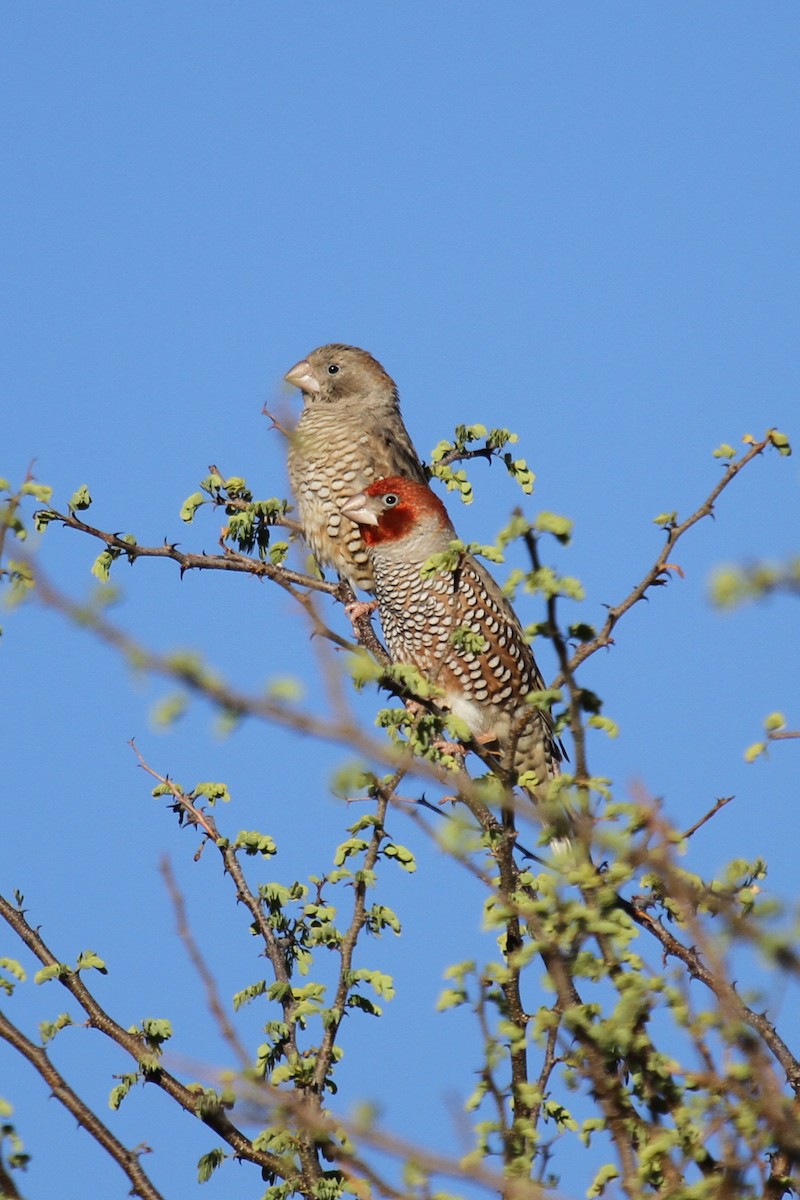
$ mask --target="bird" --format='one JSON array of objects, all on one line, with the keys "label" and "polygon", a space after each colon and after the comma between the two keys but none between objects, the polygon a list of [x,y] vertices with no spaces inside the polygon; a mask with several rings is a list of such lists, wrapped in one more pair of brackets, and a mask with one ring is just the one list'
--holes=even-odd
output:
[{"label": "bird", "polygon": [[498,745],[502,765],[517,776],[531,772],[524,785],[535,801],[546,801],[550,782],[559,775],[564,752],[554,732],[551,714],[527,703],[525,697],[546,687],[516,613],[489,572],[470,553],[457,552],[453,568],[432,564],[421,570],[432,556],[451,551],[456,532],[445,507],[428,485],[412,478],[388,477],[376,480],[345,503],[342,512],[359,526],[372,563],[381,623],[389,653],[395,662],[411,665],[442,691],[444,706],[465,722],[475,740]]},{"label": "bird", "polygon": [[290,439],[288,473],[304,537],[321,566],[330,566],[355,589],[375,593],[373,570],[358,526],[342,510],[343,501],[382,476],[404,476],[424,485],[428,478],[400,414],[397,386],[378,361],[365,350],[334,342],[315,349],[286,373],[285,380],[303,392],[304,408]]}]

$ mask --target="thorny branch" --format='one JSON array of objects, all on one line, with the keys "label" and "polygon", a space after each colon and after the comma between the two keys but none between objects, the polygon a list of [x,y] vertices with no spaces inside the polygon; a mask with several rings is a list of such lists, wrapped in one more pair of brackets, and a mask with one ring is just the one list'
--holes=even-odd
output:
[{"label": "thorny branch", "polygon": [[[55,1067],[44,1049],[30,1041],[4,1014],[0,1013],[0,1036],[31,1064],[48,1086],[52,1097],[64,1106],[121,1168],[127,1176],[131,1184],[131,1194],[146,1200],[162,1200],[161,1194],[151,1182],[141,1166],[140,1157],[141,1151],[127,1149],[74,1091]],[[7,1195],[5,1186],[0,1178],[0,1194]],[[8,1192],[9,1196],[17,1193]]]},{"label": "thorny branch", "polygon": [[[651,588],[665,583],[672,565],[670,561],[672,551],[679,540],[698,522],[713,515],[715,502],[745,467],[762,454],[773,442],[772,430],[761,441],[753,443],[741,457],[728,465],[718,483],[699,507],[680,523],[669,524],[666,528],[666,539],[661,551],[650,568],[623,600],[608,609],[606,620],[595,637],[577,648],[570,659],[569,667],[572,672],[598,650],[613,643],[612,633],[620,620],[636,603],[643,599]],[[554,683],[554,687],[559,687],[566,677],[562,668],[562,673]]]},{"label": "thorny branch", "polygon": [[[498,1107],[507,1171],[513,1172],[520,1157],[535,1152],[530,1130],[541,1116],[541,1101],[528,1098],[527,1015],[520,991],[520,955],[526,934],[536,945],[556,991],[555,1022],[548,1035],[539,1093],[544,1093],[556,1062],[559,1038],[572,1038],[618,1153],[623,1191],[631,1198],[638,1195],[638,1149],[658,1134],[658,1123],[639,1112],[620,1073],[609,1071],[608,1057],[591,1022],[576,1021],[576,1014],[586,1008],[575,984],[571,958],[582,942],[583,933],[554,933],[542,915],[536,892],[525,882],[516,858],[515,807],[506,806],[499,821],[470,789],[469,775],[460,771],[458,795],[485,834],[499,873],[499,896],[507,909],[504,954],[509,969],[501,983],[507,1019],[515,1031],[509,1038],[513,1123],[506,1125],[501,1089],[489,1071],[483,1078]],[[800,1066],[767,1017],[749,1008],[726,978],[722,964],[696,916],[704,895],[675,870],[669,851],[672,832],[652,816],[642,860],[661,879],[693,942],[687,946],[650,913],[653,900],[618,901],[621,911],[658,940],[666,957],[675,957],[715,995],[730,1024],[748,1026],[758,1037],[740,1038],[738,1048],[751,1062],[761,1090],[754,1101],[776,1136],[777,1148],[764,1195],[782,1196],[782,1182],[800,1156],[797,1105],[786,1098],[762,1047],[768,1048],[795,1092],[800,1095]],[[148,671],[176,678],[234,713],[251,713],[313,734],[354,745],[396,769],[392,781],[376,790],[378,808],[365,868],[371,870],[377,861],[388,804],[397,800],[396,789],[413,759],[376,750],[375,740],[362,734],[353,721],[325,721],[268,700],[254,700],[225,688],[207,672],[195,671],[143,650],[102,617],[66,600],[40,578],[42,600],[91,626],[99,636]],[[547,633],[555,645],[561,670],[555,686],[568,685],[569,726],[574,738],[577,785],[584,788],[589,778],[576,668],[600,647],[610,645],[616,624],[651,588],[665,582],[674,545],[696,523],[713,512],[715,502],[740,471],[770,444],[770,434],[728,467],[719,483],[690,518],[669,524],[664,548],[641,580],[608,614],[600,633],[569,655],[568,643],[558,624],[555,597],[547,599]],[[401,1195],[338,1143],[342,1123],[333,1128],[320,1101],[346,999],[353,952],[365,918],[365,887],[356,888],[353,914],[340,949],[341,966],[335,1009],[341,1016],[326,1029],[310,1087],[300,1087],[292,1099],[280,1091],[274,1102],[301,1114],[303,1190],[322,1178],[318,1147],[321,1128],[328,1132],[332,1157],[345,1166],[351,1164],[389,1197]],[[303,606],[316,630],[341,649],[354,646],[326,627],[312,604],[313,591],[345,597],[341,588],[227,550],[220,556],[182,555],[175,546],[140,548],[67,515],[53,514],[63,524],[94,537],[129,557],[166,557],[187,569],[241,570],[272,579]],[[220,837],[213,819],[165,777],[157,775],[139,756],[142,767],[171,790],[175,807],[217,845],[240,900],[246,904],[261,935],[277,981],[289,981],[285,956],[256,896],[247,887],[235,848]],[[84,1007],[93,1023],[142,1061],[147,1042],[134,1038],[133,1048],[119,1038],[125,1034],[90,999],[77,974],[62,967],[59,978]],[[202,1116],[243,1157],[260,1162],[237,1140],[243,1137],[219,1110],[219,1128]],[[184,1103],[180,1084],[151,1061],[146,1075]],[[613,984],[620,982],[621,966],[608,949],[606,934],[593,933]],[[355,634],[385,665],[385,654],[367,618]],[[638,1052],[645,1075],[657,1053],[642,1023]],[[1,907],[2,914],[35,952],[38,937],[17,911],[15,924]],[[578,883],[589,913],[603,883],[599,872],[590,884]],[[538,1194],[531,1187],[506,1178],[501,1187],[506,1196]],[[689,838],[731,798],[722,798],[682,836]],[[734,1086],[743,1103],[754,1103],[753,1088],[739,1081]],[[530,533],[526,538],[534,570],[540,567],[536,538]],[[441,781],[443,774],[415,760],[413,770]],[[286,1165],[271,1155],[268,1170],[286,1179]],[[290,988],[283,1012],[289,1028],[295,1032]],[[748,925],[731,904],[728,917],[745,934]],[[497,893],[498,885],[465,859],[465,863]],[[674,1165],[663,1166],[668,1184],[675,1185]],[[191,956],[205,979],[200,951]],[[482,1179],[481,1170],[471,1167],[466,1178]],[[704,1170],[715,1171],[718,1165],[708,1155]],[[579,832],[588,849],[590,838],[581,826]],[[413,1161],[421,1162],[419,1148],[413,1148]],[[630,851],[630,864],[635,865],[638,851]]]},{"label": "thorny branch", "polygon": [[234,1126],[220,1105],[210,1105],[158,1063],[152,1046],[143,1035],[129,1032],[108,1016],[83,982],[79,973],[60,963],[36,930],[29,925],[22,911],[0,895],[0,915],[44,966],[59,967],[57,979],[86,1012],[89,1026],[97,1029],[114,1041],[133,1058],[143,1072],[146,1081],[156,1084],[189,1113],[199,1118],[231,1146],[237,1156],[255,1163],[280,1176],[285,1166],[277,1156],[253,1148],[251,1141]]}]

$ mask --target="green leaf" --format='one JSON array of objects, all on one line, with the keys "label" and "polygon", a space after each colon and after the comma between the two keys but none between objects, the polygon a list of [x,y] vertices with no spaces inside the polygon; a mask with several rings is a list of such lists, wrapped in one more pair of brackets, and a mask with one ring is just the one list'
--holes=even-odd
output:
[{"label": "green leaf", "polygon": [[373,773],[366,770],[360,762],[350,762],[342,765],[335,771],[331,781],[331,789],[334,795],[343,799],[350,799],[355,796],[362,795],[375,785],[375,777]]},{"label": "green leaf", "polygon": [[372,1015],[378,1017],[382,1015],[382,1009],[367,998],[357,993],[352,993],[348,998],[346,1004],[347,1008],[354,1008],[368,1015]]},{"label": "green leaf", "polygon": [[277,846],[272,837],[261,834],[256,831],[240,831],[233,846],[244,848],[246,853],[252,856],[258,854],[266,858],[273,856],[277,853]]},{"label": "green leaf", "polygon": [[589,717],[587,721],[588,725],[594,728],[600,729],[607,733],[609,737],[616,738],[619,734],[619,726],[611,719],[603,716],[594,714]]},{"label": "green leaf", "polygon": [[765,753],[767,747],[764,741],[751,744],[744,752],[744,758],[747,763],[752,763],[760,756]]},{"label": "green leaf", "polygon": [[44,1045],[51,1041],[61,1029],[73,1024],[71,1016],[66,1013],[61,1013],[54,1022],[45,1021],[41,1022],[39,1026],[41,1040]]},{"label": "green leaf", "polygon": [[773,712],[764,719],[764,729],[769,733],[780,731],[786,728],[786,720],[784,714],[780,712]]},{"label": "green leaf", "polygon": [[657,517],[653,519],[653,522],[660,526],[664,527],[674,525],[677,519],[677,510],[672,510],[674,511],[661,513]]},{"label": "green leaf", "polygon": [[213,472],[201,481],[200,486],[202,490],[212,496],[217,496],[224,486],[224,480],[218,473]]},{"label": "green leaf", "polygon": [[56,515],[52,510],[42,509],[36,511],[33,518],[34,528],[37,533],[43,532],[52,521],[56,519]]},{"label": "green leaf", "polygon": [[345,862],[347,858],[355,854],[362,853],[368,848],[369,844],[366,840],[358,838],[350,838],[337,847],[334,857],[334,865],[340,866]]},{"label": "green leaf", "polygon": [[4,970],[11,974],[20,982],[24,982],[26,978],[26,973],[23,967],[17,960],[6,957],[0,957],[0,970]]},{"label": "green leaf", "polygon": [[565,545],[570,541],[574,525],[573,521],[567,518],[551,512],[541,512],[534,521],[533,525],[534,529],[541,533],[550,533],[560,542]]},{"label": "green leaf", "polygon": [[392,977],[382,971],[362,968],[350,973],[350,983],[365,982],[371,985],[377,995],[389,1000],[394,997],[395,991]]},{"label": "green leaf", "polygon": [[387,928],[399,936],[401,932],[401,923],[393,910],[384,905],[376,904],[365,914],[365,924],[370,933],[379,934]]},{"label": "green leaf", "polygon": [[792,453],[791,447],[788,439],[786,435],[774,429],[769,431],[769,439],[772,445],[776,447],[781,455],[788,456]]},{"label": "green leaf", "polygon": [[526,694],[524,698],[524,703],[533,707],[540,711],[549,711],[554,704],[559,702],[562,698],[562,692],[558,689],[537,689]]},{"label": "green leaf", "polygon": [[171,1022],[167,1019],[161,1019],[145,1018],[142,1022],[142,1032],[148,1040],[159,1044],[171,1038],[173,1032]]},{"label": "green leaf", "polygon": [[712,453],[714,457],[719,458],[731,459],[735,457],[736,451],[734,447],[726,443],[723,443],[715,449]]},{"label": "green leaf", "polygon": [[203,782],[195,785],[192,795],[195,797],[202,796],[206,798],[212,806],[219,800],[223,802],[229,802],[231,798],[227,787],[224,783],[216,782]]},{"label": "green leaf", "polygon": [[92,969],[98,970],[102,974],[108,974],[105,963],[94,951],[89,949],[81,953],[78,959],[76,968],[78,971]]},{"label": "green leaf", "polygon": [[467,626],[459,626],[452,631],[449,639],[452,645],[468,653],[480,654],[487,649],[489,644],[486,638],[480,632],[475,632]]},{"label": "green leaf", "polygon": [[37,985],[62,976],[69,973],[69,968],[64,964],[55,963],[44,967],[34,974],[34,983]]},{"label": "green leaf", "polygon": [[403,869],[410,873],[416,872],[416,863],[413,854],[404,846],[391,842],[384,844],[381,852],[385,857],[395,859]]},{"label": "green leaf", "polygon": [[91,505],[92,501],[87,485],[83,485],[73,493],[68,504],[68,508],[70,512],[81,511],[88,509]]},{"label": "green leaf", "polygon": [[224,488],[229,497],[243,499],[246,501],[252,500],[252,494],[247,487],[246,480],[242,477],[230,477],[225,481]]},{"label": "green leaf", "polygon": [[198,1161],[198,1182],[201,1183],[207,1182],[211,1177],[216,1169],[225,1161],[226,1155],[220,1148],[215,1148],[208,1153],[202,1156]]},{"label": "green leaf", "polygon": [[28,480],[22,484],[20,491],[20,495],[32,495],[40,502],[46,504],[51,500],[53,491],[51,486],[39,484],[32,480]]},{"label": "green leaf", "polygon": [[108,581],[111,566],[118,556],[118,552],[115,553],[107,548],[99,554],[95,560],[91,569],[91,573],[102,582]]},{"label": "green leaf", "polygon": [[130,1090],[139,1080],[139,1075],[136,1073],[126,1073],[118,1077],[120,1080],[119,1084],[111,1091],[109,1098],[109,1107],[113,1110],[118,1110],[123,1100],[127,1095]]},{"label": "green leaf", "polygon": [[568,633],[570,637],[584,643],[590,642],[596,635],[596,629],[592,626],[586,623],[579,622],[568,626]]},{"label": "green leaf", "polygon": [[195,492],[184,501],[179,513],[180,519],[186,523],[191,523],[198,508],[207,502],[202,492]]},{"label": "green leaf", "polygon": [[[233,999],[233,1010],[237,1012],[240,1008],[265,994],[267,985],[265,980],[261,980],[234,994]],[[288,1027],[284,1027],[286,1030],[286,1036],[288,1036]]]},{"label": "green leaf", "polygon": [[267,686],[266,692],[268,699],[284,702],[297,702],[303,698],[304,690],[302,683],[294,677],[282,676],[270,680]]},{"label": "green leaf", "polygon": [[461,1005],[466,1002],[468,998],[466,990],[462,988],[446,988],[440,994],[436,1003],[436,1011],[442,1012]]},{"label": "green leaf", "polygon": [[151,707],[150,717],[154,726],[159,729],[165,729],[176,723],[185,713],[189,705],[189,696],[184,692],[173,692]]},{"label": "green leaf", "polygon": [[589,1200],[603,1195],[608,1184],[613,1180],[619,1177],[619,1172],[616,1166],[612,1164],[606,1164],[597,1172],[591,1185],[586,1194]]}]

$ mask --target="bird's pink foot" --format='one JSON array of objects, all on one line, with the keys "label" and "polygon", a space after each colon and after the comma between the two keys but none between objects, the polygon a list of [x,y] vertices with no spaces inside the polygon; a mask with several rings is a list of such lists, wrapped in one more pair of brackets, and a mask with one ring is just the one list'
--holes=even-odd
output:
[{"label": "bird's pink foot", "polygon": [[345,612],[354,628],[357,622],[373,612],[378,608],[378,603],[375,599],[371,601],[355,601],[345,604]]}]

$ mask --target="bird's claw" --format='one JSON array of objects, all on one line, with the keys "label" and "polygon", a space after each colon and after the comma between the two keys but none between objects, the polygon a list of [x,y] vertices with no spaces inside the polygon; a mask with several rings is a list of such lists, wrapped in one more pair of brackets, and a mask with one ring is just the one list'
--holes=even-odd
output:
[{"label": "bird's claw", "polygon": [[355,600],[344,605],[345,612],[355,631],[357,632],[357,625],[364,617],[368,616],[378,608],[378,603],[376,600],[368,601],[361,601]]}]

